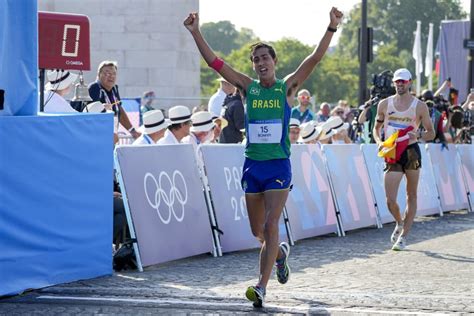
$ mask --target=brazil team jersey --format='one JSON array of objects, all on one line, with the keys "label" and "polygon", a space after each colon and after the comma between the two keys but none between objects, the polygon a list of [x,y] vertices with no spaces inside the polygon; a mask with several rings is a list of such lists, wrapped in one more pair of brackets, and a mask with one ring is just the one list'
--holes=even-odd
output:
[{"label": "brazil team jersey", "polygon": [[259,81],[254,80],[248,87],[246,93],[246,127],[247,143],[245,153],[246,157],[258,161],[289,158],[290,154],[289,123],[291,108],[287,103],[286,94],[286,86],[283,80],[277,80],[275,84],[271,87],[267,88],[261,86]]}]

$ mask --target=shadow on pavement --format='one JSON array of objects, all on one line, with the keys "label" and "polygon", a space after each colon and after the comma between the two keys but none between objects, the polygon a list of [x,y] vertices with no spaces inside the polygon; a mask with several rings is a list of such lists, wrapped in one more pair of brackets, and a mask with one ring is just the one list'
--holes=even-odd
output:
[{"label": "shadow on pavement", "polygon": [[[33,291],[33,295],[59,294],[64,295],[94,295],[105,296],[109,295],[133,297],[174,298],[184,300],[197,297],[214,302],[231,301],[246,302],[242,296],[247,286],[255,284],[258,276],[258,249],[225,254],[219,258],[214,258],[208,255],[203,255],[145,268],[145,272],[129,271],[116,273],[111,277],[106,277],[59,285],[44,289]],[[293,273],[310,268],[317,268],[335,262],[356,259],[363,259],[391,251],[390,235],[395,224],[386,224],[382,229],[368,228],[348,232],[346,237],[324,236],[298,241],[291,251],[290,264]],[[474,213],[468,213],[464,211],[446,213],[443,217],[421,217],[416,219],[409,237],[409,245],[471,229],[474,227]],[[429,251],[412,250],[437,259],[474,263],[474,259],[469,257]],[[242,288],[242,295],[237,297],[222,289],[230,285],[234,288]],[[310,302],[313,307],[316,302]]]}]

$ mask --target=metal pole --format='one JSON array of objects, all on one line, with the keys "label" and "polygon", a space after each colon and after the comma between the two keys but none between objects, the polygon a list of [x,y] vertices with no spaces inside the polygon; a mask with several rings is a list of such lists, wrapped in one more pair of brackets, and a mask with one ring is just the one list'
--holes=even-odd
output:
[{"label": "metal pole", "polygon": [[[427,49],[427,59],[428,57],[432,60],[425,66],[429,66],[431,68],[426,70],[429,74],[428,81],[428,89],[432,91],[433,91],[433,63],[432,65],[433,57],[433,31],[434,24],[429,22],[429,34],[428,45],[430,45]],[[431,51],[431,55],[429,57],[428,55],[428,51]]]},{"label": "metal pole", "polygon": [[44,97],[45,79],[45,69],[40,69],[39,81],[40,87],[39,86],[40,98],[40,112],[43,112],[44,110]]},{"label": "metal pole", "polygon": [[[469,63],[468,72],[469,70],[468,76],[468,80],[469,88],[474,88],[474,51],[472,48],[469,52]],[[474,39],[474,9],[473,11],[474,5],[474,0],[471,0],[470,11],[470,39]]]},{"label": "metal pole", "polygon": [[362,11],[361,24],[359,52],[360,69],[359,74],[359,97],[358,104],[362,104],[366,101],[367,87],[367,61],[368,49],[367,18],[367,0],[362,0]]},{"label": "metal pole", "polygon": [[415,46],[419,48],[416,50],[417,54],[416,65],[416,94],[417,96],[421,95],[421,79],[422,75],[421,71],[422,67],[422,62],[421,55],[422,57],[421,50],[421,21],[417,21],[417,27],[415,37]]},{"label": "metal pole", "polygon": [[118,148],[114,149],[114,165],[116,170],[116,174],[122,194],[122,198],[124,205],[125,212],[129,230],[131,239],[134,240],[133,247],[136,259],[137,264],[137,268],[139,272],[143,272],[143,266],[141,261],[141,257],[138,244],[136,240],[137,238],[129,206],[127,193],[122,175],[121,169],[117,152]]}]

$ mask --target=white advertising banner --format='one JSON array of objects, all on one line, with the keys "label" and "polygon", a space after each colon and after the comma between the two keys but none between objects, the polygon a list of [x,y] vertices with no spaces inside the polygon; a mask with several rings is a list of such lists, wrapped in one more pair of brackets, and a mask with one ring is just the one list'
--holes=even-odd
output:
[{"label": "white advertising banner", "polygon": [[456,147],[460,156],[465,185],[470,198],[471,208],[473,207],[472,202],[474,191],[474,146],[471,144],[465,144],[461,145],[457,145]]},{"label": "white advertising banner", "polygon": [[440,197],[442,212],[468,208],[467,196],[461,169],[461,165],[459,161],[455,146],[450,143],[448,149],[443,149],[440,144],[427,144],[428,151],[431,161]]},{"label": "white advertising banner", "polygon": [[[250,228],[245,200],[245,196],[241,186],[242,171],[244,160],[244,146],[240,144],[205,144],[200,146],[205,167],[213,204],[218,226],[223,233],[220,237],[221,246],[223,252],[228,252],[253,248],[260,247],[260,244],[253,235]],[[280,239],[287,239],[285,226],[282,219],[280,221]]]},{"label": "white advertising banner", "polygon": [[435,176],[433,170],[433,166],[429,156],[425,147],[425,145],[421,144],[419,146],[420,148],[422,164],[418,186],[417,193],[417,211],[416,215],[421,216],[438,214],[442,214],[438,190],[436,184]]},{"label": "white advertising banner", "polygon": [[344,231],[377,225],[377,215],[369,177],[362,152],[359,145],[353,144],[336,144],[334,145],[323,145],[323,151],[326,157],[326,162],[329,170],[331,183],[335,194],[336,206],[340,213],[342,218],[342,224]]},{"label": "white advertising banner", "polygon": [[[378,148],[376,144],[363,144],[361,146],[370,180],[375,199],[377,203],[377,207],[382,223],[394,222],[394,219],[387,206],[384,184],[384,169],[385,163],[383,158],[377,156]],[[406,180],[403,176],[397,195],[397,202],[402,213],[406,207]]]},{"label": "white advertising banner", "polygon": [[203,187],[199,175],[192,145],[148,145],[144,146],[120,146],[115,150],[126,192],[122,192],[128,201],[139,249],[142,265],[146,266],[209,252],[213,250],[213,242],[208,212],[203,193]]},{"label": "white advertising banner", "polygon": [[293,188],[290,193],[286,204],[294,238],[299,239],[307,238],[337,232],[337,226],[336,213],[325,166],[322,153],[318,145],[302,145],[292,145],[291,150],[292,180]]}]

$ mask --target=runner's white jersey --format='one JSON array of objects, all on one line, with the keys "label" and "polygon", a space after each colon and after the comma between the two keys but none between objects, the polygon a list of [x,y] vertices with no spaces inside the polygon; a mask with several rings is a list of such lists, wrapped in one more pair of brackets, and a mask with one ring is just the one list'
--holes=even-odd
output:
[{"label": "runner's white jersey", "polygon": [[396,131],[400,129],[404,129],[411,125],[413,126],[415,131],[417,130],[416,115],[416,111],[418,99],[414,98],[408,109],[404,111],[399,111],[395,108],[394,101],[395,96],[392,96],[387,99],[388,103],[387,110],[384,120],[384,131],[385,139],[387,139]]}]

